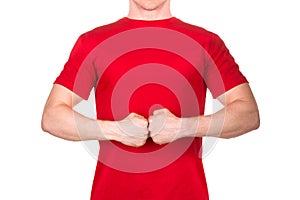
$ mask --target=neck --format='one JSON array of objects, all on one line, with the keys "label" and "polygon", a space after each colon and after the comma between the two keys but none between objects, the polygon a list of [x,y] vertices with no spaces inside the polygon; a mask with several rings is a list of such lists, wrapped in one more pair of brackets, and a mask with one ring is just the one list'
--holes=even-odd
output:
[{"label": "neck", "polygon": [[127,17],[132,19],[147,20],[157,20],[170,18],[172,17],[170,9],[170,5],[169,1],[167,1],[164,3],[156,7],[150,8],[139,5],[132,0],[130,0],[130,4],[129,13]]}]

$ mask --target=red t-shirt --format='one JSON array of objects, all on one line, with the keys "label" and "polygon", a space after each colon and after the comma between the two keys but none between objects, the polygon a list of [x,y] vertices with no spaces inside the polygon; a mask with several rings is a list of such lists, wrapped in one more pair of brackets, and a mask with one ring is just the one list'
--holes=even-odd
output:
[{"label": "red t-shirt", "polygon": [[[147,117],[152,114],[153,110],[160,108],[167,108],[178,117],[188,117],[203,115],[207,88],[212,92],[213,97],[217,97],[226,91],[242,83],[248,82],[243,75],[221,39],[216,35],[202,28],[185,23],[174,17],[167,19],[151,21],[137,20],[130,19],[125,17],[111,24],[99,27],[80,36],[76,43],[64,68],[55,82],[67,88],[85,99],[89,97],[90,91],[95,87],[97,118],[103,120],[120,120],[126,117],[129,113],[134,112]],[[176,200],[208,200],[208,192],[201,157],[202,138],[183,138],[166,145],[157,145],[149,138],[144,146],[137,148],[127,146],[115,141],[100,141],[99,160],[96,169],[91,197],[92,200],[98,199],[163,200],[169,199]]]}]

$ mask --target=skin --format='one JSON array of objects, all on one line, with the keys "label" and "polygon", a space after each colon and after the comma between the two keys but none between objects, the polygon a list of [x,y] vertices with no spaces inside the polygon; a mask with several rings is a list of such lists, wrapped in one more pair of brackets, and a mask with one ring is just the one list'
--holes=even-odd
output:
[{"label": "skin", "polygon": [[42,129],[47,132],[57,137],[67,140],[74,141],[97,140],[113,140],[118,141],[126,145],[138,147],[144,145],[148,136],[148,128],[147,130],[148,123],[147,119],[135,113],[131,113],[124,119],[120,121],[114,121],[96,120],[88,118],[73,110],[73,107],[82,101],[83,99],[71,91],[60,85],[54,84],[45,106],[42,118]]},{"label": "skin", "polygon": [[168,18],[172,17],[170,10],[170,0],[129,0],[130,7],[128,17],[132,19],[149,20],[155,20]]},{"label": "skin", "polygon": [[[150,135],[155,143],[160,144],[168,143],[184,137],[202,137],[207,136],[223,138],[233,138],[244,134],[259,127],[260,122],[259,113],[256,102],[249,85],[247,83],[236,86],[217,98],[225,107],[214,114],[206,116],[198,116],[187,118],[179,118],[166,109],[157,110],[147,119],[135,113],[130,113],[127,117],[122,120],[118,121],[96,120],[88,118],[73,110],[73,107],[83,100],[71,91],[60,85],[54,84],[45,106],[42,118],[42,129],[47,132],[57,137],[72,141],[97,140],[115,140],[129,146],[139,147],[144,145],[149,135]],[[128,18],[144,20],[155,20],[169,18],[172,16],[170,10],[170,0],[130,0],[130,6]]]},{"label": "skin", "polygon": [[223,138],[227,139],[237,137],[258,128],[260,123],[259,113],[255,99],[249,86],[249,84],[245,83],[235,87],[217,98],[224,106],[224,108],[214,114],[205,116],[198,116],[187,118],[178,118],[167,109],[163,109],[155,111],[152,116],[149,117],[149,131],[151,132],[151,136],[154,142],[158,144],[162,144],[169,143],[180,138],[187,137],[202,137],[206,136]]}]

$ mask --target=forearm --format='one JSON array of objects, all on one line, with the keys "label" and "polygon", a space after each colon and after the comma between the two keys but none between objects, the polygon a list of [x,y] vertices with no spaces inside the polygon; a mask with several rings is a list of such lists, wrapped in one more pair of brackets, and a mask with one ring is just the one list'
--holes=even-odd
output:
[{"label": "forearm", "polygon": [[109,139],[105,133],[102,127],[104,121],[96,120],[88,118],[75,111],[67,105],[62,104],[56,106],[52,108],[46,109],[43,114],[42,122],[42,126],[43,130],[57,137],[72,141],[96,140],[105,140]]},{"label": "forearm", "polygon": [[208,136],[224,138],[231,138],[236,137],[255,129],[259,128],[259,114],[256,106],[252,103],[246,102],[248,101],[237,100],[228,105],[219,111],[211,115],[206,116],[202,116],[194,118],[193,120],[197,121],[198,126],[197,127],[196,135],[199,137]]}]

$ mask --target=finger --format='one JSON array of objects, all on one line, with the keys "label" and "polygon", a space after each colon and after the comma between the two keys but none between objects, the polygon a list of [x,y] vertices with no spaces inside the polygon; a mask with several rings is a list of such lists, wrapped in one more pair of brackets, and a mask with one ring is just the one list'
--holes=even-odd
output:
[{"label": "finger", "polygon": [[137,147],[143,146],[145,144],[148,137],[147,136],[139,137],[132,137],[128,136],[130,137],[125,138],[119,141],[122,143],[128,146]]},{"label": "finger", "polygon": [[132,112],[127,116],[130,118],[134,118],[146,120],[146,118],[145,117],[134,112]]},{"label": "finger", "polygon": [[134,123],[135,122],[143,127],[147,127],[148,125],[148,120],[143,116],[135,113],[131,113],[130,115],[131,121],[132,119]]},{"label": "finger", "polygon": [[151,132],[150,130],[149,135],[149,137],[153,138],[152,139],[158,136],[158,132]]},{"label": "finger", "polygon": [[149,125],[148,130],[151,131],[152,136],[153,134],[157,134],[161,132],[163,130],[164,126],[166,119],[165,121],[165,116],[163,115],[158,115],[154,116],[151,116],[149,119]]},{"label": "finger", "polygon": [[132,112],[127,116],[130,117],[134,117],[138,115],[137,113]]},{"label": "finger", "polygon": [[134,147],[138,148],[136,147],[140,147],[144,145],[144,143],[131,143],[133,142],[125,144],[125,145],[129,146]]},{"label": "finger", "polygon": [[135,114],[134,117],[135,117],[142,120],[146,120],[147,122],[147,120],[144,116],[137,114]]},{"label": "finger", "polygon": [[154,116],[149,116],[148,121],[148,126],[147,127],[150,132],[154,130],[152,130],[153,128],[153,126]]},{"label": "finger", "polygon": [[153,121],[153,116],[149,116],[148,119],[149,124],[151,124]]},{"label": "finger", "polygon": [[144,119],[145,118],[141,119],[140,118],[138,119],[140,124],[142,125],[140,126],[147,128],[148,126],[148,120]]},{"label": "finger", "polygon": [[154,123],[149,123],[148,132],[149,130],[149,137],[155,137],[156,136],[160,133],[160,129],[157,127],[156,126]]},{"label": "finger", "polygon": [[155,136],[153,137],[152,138],[153,142],[159,145],[165,144],[164,143],[159,137]]},{"label": "finger", "polygon": [[162,108],[164,109],[155,110],[153,113],[153,115],[156,115],[161,113],[165,113],[169,111],[167,108]]}]

